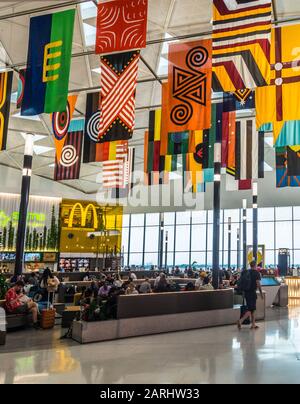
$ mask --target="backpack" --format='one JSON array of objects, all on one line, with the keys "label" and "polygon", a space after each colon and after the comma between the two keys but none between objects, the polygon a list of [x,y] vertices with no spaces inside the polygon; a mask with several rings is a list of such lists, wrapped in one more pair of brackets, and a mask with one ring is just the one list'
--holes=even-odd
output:
[{"label": "backpack", "polygon": [[240,290],[242,292],[247,292],[251,290],[252,279],[251,278],[251,272],[248,270],[244,270],[241,275],[241,277],[238,283],[238,290]]}]

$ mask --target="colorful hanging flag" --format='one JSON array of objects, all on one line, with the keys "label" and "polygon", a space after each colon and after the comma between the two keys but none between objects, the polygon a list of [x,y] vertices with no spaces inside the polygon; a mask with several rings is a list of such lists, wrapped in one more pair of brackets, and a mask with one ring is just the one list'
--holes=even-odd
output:
[{"label": "colorful hanging flag", "polygon": [[236,180],[249,180],[261,178],[264,178],[264,132],[256,132],[255,121],[252,119],[248,120],[236,121],[236,165],[235,176]]},{"label": "colorful hanging flag", "polygon": [[28,116],[37,115],[42,113],[63,112],[66,108],[68,92],[71,58],[75,14],[75,10],[68,10],[62,12],[30,18],[30,31],[27,64],[24,95],[21,111],[21,116]]},{"label": "colorful hanging flag", "polygon": [[243,111],[241,110],[255,109],[255,90],[245,89],[243,90],[238,90],[232,93],[224,93],[223,96],[223,112]]},{"label": "colorful hanging flag", "polygon": [[25,82],[26,69],[20,69],[19,72],[18,86],[17,95],[17,103],[16,108],[19,109],[21,108],[24,96]]},{"label": "colorful hanging flag", "polygon": [[148,5],[148,0],[116,0],[114,1],[102,2],[98,4],[97,30],[96,37],[96,54],[107,54],[115,52],[122,52],[132,50],[145,48],[146,46],[147,23]]},{"label": "colorful hanging flag", "polygon": [[247,88],[252,89],[270,84],[270,55],[272,6],[271,0],[248,0],[244,1],[234,0],[213,0],[213,90],[217,92],[232,92]]},{"label": "colorful hanging flag", "polygon": [[99,106],[99,102],[100,92],[93,93],[87,94],[86,110],[85,133],[84,140],[83,163],[102,162],[107,161],[116,160],[117,156],[117,146],[120,145],[128,149],[128,141],[114,141],[110,142],[100,143],[98,138],[99,134],[100,114]]},{"label": "colorful hanging flag", "polygon": [[57,161],[60,161],[61,157],[62,150],[65,144],[70,125],[74,114],[76,102],[77,102],[78,95],[72,95],[68,97],[66,109],[62,112],[56,112],[52,114],[51,113],[52,128],[56,150],[56,155]]},{"label": "colorful hanging flag", "polygon": [[169,47],[169,63],[168,84],[164,85],[166,90],[163,94],[163,114],[166,124],[163,137],[166,133],[208,129],[211,125],[211,82],[212,78],[211,69],[211,40],[204,40],[191,42],[171,44]]},{"label": "colorful hanging flag", "polygon": [[300,146],[289,146],[291,147],[287,147],[287,162],[288,172],[288,176],[300,176]]},{"label": "colorful hanging flag", "polygon": [[286,146],[281,148],[276,148],[276,187],[278,188],[291,187],[300,187],[300,176],[289,176],[288,173],[288,161],[287,150]]},{"label": "colorful hanging flag", "polygon": [[100,104],[99,109],[101,110],[99,132],[99,142],[102,143],[109,141],[124,140],[130,140],[133,134],[135,123],[135,102],[138,68],[138,64],[141,52],[137,51],[101,57],[101,81]]},{"label": "colorful hanging flag", "polygon": [[134,174],[135,152],[135,148],[129,146],[126,161],[123,167],[124,173],[124,187],[122,188],[114,188],[111,192],[111,197],[114,199],[118,199],[127,198],[133,188],[134,184],[134,179],[133,174]]},{"label": "colorful hanging flag", "polygon": [[[274,137],[274,144],[277,144],[278,138],[286,121],[295,121],[300,120],[300,104],[294,101],[300,98],[300,72],[299,74],[300,58],[296,51],[299,47],[298,39],[300,34],[300,25],[277,27],[272,30],[271,65],[271,79],[270,86],[256,89],[256,124],[258,129],[265,123],[273,123]],[[294,140],[294,145],[300,144],[300,138]]]},{"label": "colorful hanging flag", "polygon": [[10,112],[11,98],[12,88],[13,72],[4,72],[0,74],[0,151],[6,150],[7,138],[8,128]]},{"label": "colorful hanging flag", "polygon": [[73,120],[70,124],[68,133],[66,139],[65,143],[62,150],[60,159],[56,158],[54,179],[57,181],[70,180],[74,180],[79,179],[80,175],[81,160],[82,148],[83,135],[84,127],[84,120]]},{"label": "colorful hanging flag", "polygon": [[127,147],[126,149],[120,144],[117,148],[117,156],[116,160],[110,161],[105,161],[103,164],[103,178],[102,180],[104,188],[109,188],[111,189],[116,188],[120,188],[124,189],[129,182],[128,177],[129,173],[128,162],[128,155],[129,151]]}]

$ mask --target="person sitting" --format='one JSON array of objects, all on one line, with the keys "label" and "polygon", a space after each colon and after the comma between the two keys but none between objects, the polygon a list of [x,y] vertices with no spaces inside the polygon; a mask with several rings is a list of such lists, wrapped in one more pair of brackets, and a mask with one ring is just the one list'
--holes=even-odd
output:
[{"label": "person sitting", "polygon": [[118,289],[122,288],[123,283],[119,274],[115,277],[117,278],[114,280],[114,286]]},{"label": "person sitting", "polygon": [[93,281],[89,287],[88,289],[87,287],[87,291],[91,294],[92,297],[96,298],[98,296],[99,288],[96,282]]},{"label": "person sitting", "polygon": [[100,288],[98,294],[100,297],[104,299],[108,297],[111,287],[111,286],[106,283],[108,282],[104,282]]},{"label": "person sitting", "polygon": [[135,285],[132,281],[128,286],[125,293],[127,295],[137,295],[139,294],[135,287]]},{"label": "person sitting", "polygon": [[156,286],[155,287],[155,292],[159,293],[163,293],[168,291],[168,282],[165,274],[163,273],[161,273],[160,278]]},{"label": "person sitting", "polygon": [[32,272],[29,277],[28,280],[28,284],[29,284],[35,287],[38,286],[38,279],[35,272]]},{"label": "person sitting", "polygon": [[150,283],[148,278],[146,278],[142,283],[140,286],[139,290],[140,294],[147,294],[152,292],[151,284]]},{"label": "person sitting", "polygon": [[208,277],[204,278],[203,283],[203,284],[200,288],[200,290],[205,291],[214,290],[213,286],[211,282],[211,278]]},{"label": "person sitting", "polygon": [[200,290],[200,287],[203,286],[203,280],[207,277],[206,272],[203,272],[199,274],[199,278],[196,280],[195,285],[195,290]]},{"label": "person sitting", "polygon": [[25,314],[32,313],[33,321],[33,326],[38,329],[38,308],[37,304],[28,298],[25,301],[24,296],[25,296],[22,292],[24,285],[24,281],[17,281],[13,287],[8,290],[5,296],[5,303],[6,309],[9,314]]},{"label": "person sitting", "polygon": [[135,273],[131,271],[130,271],[128,275],[129,280],[132,281],[132,282],[137,280],[137,277]]}]

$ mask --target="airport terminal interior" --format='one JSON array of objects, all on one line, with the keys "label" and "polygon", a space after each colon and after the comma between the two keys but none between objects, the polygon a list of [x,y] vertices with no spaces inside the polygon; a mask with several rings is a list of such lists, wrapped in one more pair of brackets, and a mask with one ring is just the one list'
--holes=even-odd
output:
[{"label": "airport terminal interior", "polygon": [[116,0],[2,1],[0,5],[0,384],[67,384],[128,385],[271,384],[300,384],[300,3],[292,0]]}]

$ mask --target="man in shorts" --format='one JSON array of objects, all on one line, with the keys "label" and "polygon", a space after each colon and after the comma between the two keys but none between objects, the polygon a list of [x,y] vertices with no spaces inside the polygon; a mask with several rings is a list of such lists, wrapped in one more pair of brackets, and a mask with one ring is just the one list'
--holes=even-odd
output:
[{"label": "man in shorts", "polygon": [[38,329],[38,307],[36,303],[29,299],[26,303],[22,302],[23,295],[22,291],[24,287],[24,281],[17,281],[13,287],[7,291],[5,298],[6,304],[6,309],[9,314],[25,314],[32,313],[33,321],[33,326]]},{"label": "man in shorts", "polygon": [[255,330],[259,328],[256,323],[256,319],[255,315],[257,308],[257,290],[259,290],[261,299],[264,299],[263,293],[261,285],[261,275],[257,270],[257,266],[256,261],[252,261],[250,265],[250,271],[249,269],[251,279],[251,283],[249,291],[244,292],[244,296],[246,301],[247,311],[243,317],[238,323],[238,328],[241,329],[243,323],[250,317],[251,319],[251,329]]}]

